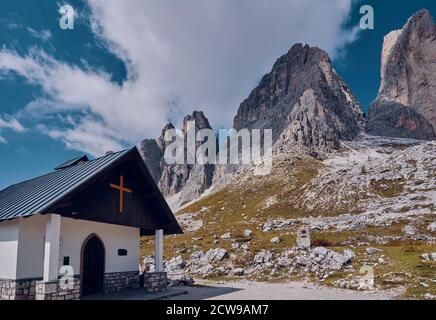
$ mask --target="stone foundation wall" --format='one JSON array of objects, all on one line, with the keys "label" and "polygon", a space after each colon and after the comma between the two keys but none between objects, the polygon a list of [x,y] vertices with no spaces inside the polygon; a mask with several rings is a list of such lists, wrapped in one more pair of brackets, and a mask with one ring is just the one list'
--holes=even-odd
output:
[{"label": "stone foundation wall", "polygon": [[104,289],[104,293],[109,293],[118,292],[129,289],[134,289],[139,288],[139,274],[138,270],[133,272],[125,272],[107,273],[105,274]]},{"label": "stone foundation wall", "polygon": [[36,282],[40,279],[9,280],[11,279],[0,279],[0,300],[34,300],[35,298],[36,286]]},{"label": "stone foundation wall", "polygon": [[36,283],[36,289],[35,300],[76,300],[80,298],[80,279],[75,278],[73,282],[68,287],[70,288],[61,288],[59,280],[50,282],[38,281]]},{"label": "stone foundation wall", "polygon": [[[7,279],[0,279],[0,300],[73,300],[80,299],[81,289],[81,285],[79,277],[75,277],[71,285],[67,288],[62,289],[60,285],[60,281],[45,282],[40,279],[13,280]],[[132,272],[125,272],[109,273],[105,274],[104,285],[104,293],[109,293],[118,292],[129,289],[134,289],[139,288],[139,272],[136,271]],[[148,273],[145,277],[145,286],[147,290],[153,292],[165,290],[167,281],[166,274],[154,273]]]},{"label": "stone foundation wall", "polygon": [[144,279],[144,288],[149,292],[157,292],[166,291],[168,283],[167,274],[168,273],[162,272],[154,272],[152,273],[143,273]]}]

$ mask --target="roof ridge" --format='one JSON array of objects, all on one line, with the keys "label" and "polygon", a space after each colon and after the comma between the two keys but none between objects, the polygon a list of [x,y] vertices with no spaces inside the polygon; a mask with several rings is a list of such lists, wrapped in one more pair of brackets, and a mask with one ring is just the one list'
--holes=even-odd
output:
[{"label": "roof ridge", "polygon": [[121,150],[122,151],[113,152],[96,158],[88,161],[89,162],[90,162],[102,159],[103,158],[111,156],[122,153],[128,151],[132,150],[132,149],[136,147],[133,147],[133,148]]},{"label": "roof ridge", "polygon": [[[8,186],[3,189],[0,190],[0,194],[1,193],[13,187],[18,186],[21,184],[27,183],[32,181],[38,179],[57,173],[58,170],[51,170],[53,171],[44,174],[15,183]],[[136,147],[136,146],[130,149],[126,149],[101,156],[97,158],[90,160],[89,159],[86,163],[96,162],[94,161],[100,160],[106,157],[113,156],[124,152],[129,151]],[[79,163],[75,165],[68,168],[70,168],[79,165],[83,164],[84,163]],[[79,157],[78,157],[76,158],[81,158]]]}]

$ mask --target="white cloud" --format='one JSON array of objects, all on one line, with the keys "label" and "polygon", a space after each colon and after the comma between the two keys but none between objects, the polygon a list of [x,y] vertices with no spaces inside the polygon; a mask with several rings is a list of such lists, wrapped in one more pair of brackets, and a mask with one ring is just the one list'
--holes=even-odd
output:
[{"label": "white cloud", "polygon": [[[19,115],[33,118],[44,115],[68,111],[80,111],[97,115],[98,119],[94,120],[94,126],[89,125],[90,119],[77,122],[75,127],[60,134],[62,129],[58,128],[53,131],[52,137],[64,140],[69,147],[85,151],[92,150],[91,154],[96,155],[104,153],[106,146],[119,150],[128,143],[135,143],[148,132],[145,128],[154,129],[160,128],[165,119],[164,112],[159,108],[147,108],[147,106],[156,106],[155,96],[148,96],[148,92],[139,88],[137,83],[128,81],[122,86],[112,83],[109,75],[80,69],[55,60],[41,51],[33,50],[26,56],[22,57],[13,51],[1,50],[0,55],[0,70],[11,70],[26,78],[30,82],[40,86],[54,101],[36,101],[29,104]],[[97,143],[87,146],[91,141],[99,140],[106,141],[110,138],[112,143]],[[103,149],[98,149],[95,145],[100,145]],[[73,130],[77,130],[77,134],[72,134]],[[108,137],[107,132],[113,133]],[[97,125],[100,129],[96,130]]]},{"label": "white cloud", "polygon": [[183,115],[198,109],[205,111],[213,126],[230,126],[240,102],[246,98],[263,74],[269,71],[277,58],[298,41],[321,47],[334,57],[343,46],[355,39],[356,30],[343,30],[341,26],[347,18],[351,9],[351,0],[318,1],[314,0],[238,0],[186,0],[182,1],[156,0],[151,1],[135,0],[116,1],[98,0],[89,0],[93,29],[112,51],[125,61],[129,70],[128,79],[120,86],[110,81],[110,75],[100,72],[81,69],[56,60],[39,50],[33,49],[25,57],[4,49],[0,51],[0,70],[12,70],[34,83],[40,85],[49,96],[49,103],[38,101],[28,106],[25,112],[52,114],[68,110],[84,112],[85,116],[66,129],[61,127],[48,128],[47,132],[52,138],[64,140],[68,147],[87,151],[93,154],[101,154],[108,148],[114,150],[137,142],[144,137],[156,137],[167,120],[180,121]]},{"label": "white cloud", "polygon": [[[20,133],[25,131],[25,128],[21,125],[19,121],[12,117],[3,115],[5,116],[0,115],[0,134],[3,128],[4,129],[9,129],[13,131],[18,132]],[[0,144],[4,144],[8,142],[6,140],[4,137],[0,136]]]},{"label": "white cloud", "polygon": [[60,139],[65,142],[67,148],[80,150],[96,156],[101,155],[108,151],[117,151],[122,149],[124,146],[117,142],[118,138],[116,133],[89,118],[83,119],[71,129],[62,130],[52,129],[47,129],[47,134],[54,139]]},{"label": "white cloud", "polygon": [[22,132],[25,130],[23,126],[19,123],[19,121],[12,117],[8,116],[1,116],[0,114],[0,129],[5,128],[10,129],[17,132]]},{"label": "white cloud", "polygon": [[48,30],[37,31],[29,27],[27,29],[30,34],[34,37],[43,41],[47,41],[51,40],[52,36],[51,32]]}]

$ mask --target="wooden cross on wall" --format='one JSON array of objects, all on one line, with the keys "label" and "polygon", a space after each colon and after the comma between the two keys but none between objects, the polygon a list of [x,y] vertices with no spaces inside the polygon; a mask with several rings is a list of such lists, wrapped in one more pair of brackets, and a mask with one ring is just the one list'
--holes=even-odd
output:
[{"label": "wooden cross on wall", "polygon": [[119,213],[123,213],[123,200],[124,192],[131,193],[132,193],[132,190],[124,187],[124,176],[122,175],[120,175],[120,185],[110,184],[110,187],[115,189],[119,190],[119,209]]}]

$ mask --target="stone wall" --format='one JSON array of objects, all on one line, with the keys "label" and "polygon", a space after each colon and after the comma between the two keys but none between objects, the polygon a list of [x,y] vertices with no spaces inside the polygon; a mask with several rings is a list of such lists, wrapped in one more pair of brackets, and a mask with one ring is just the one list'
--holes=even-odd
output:
[{"label": "stone wall", "polygon": [[[60,285],[60,281],[45,282],[40,279],[13,280],[7,279],[0,279],[0,300],[75,300],[80,299],[81,291],[81,285],[79,277],[75,277],[71,285],[67,289],[62,289]],[[104,293],[111,293],[131,289],[135,289],[139,288],[139,274],[136,270],[132,272],[125,272],[109,273],[105,274],[104,285]],[[154,292],[166,290],[167,280],[165,273],[147,273],[145,279],[145,286],[149,292]]]},{"label": "stone wall", "polygon": [[144,288],[149,292],[157,292],[166,291],[168,283],[167,274],[168,273],[162,272],[154,272],[152,273],[143,273],[144,279]]},{"label": "stone wall", "polygon": [[123,291],[123,290],[139,288],[139,271],[134,271],[132,272],[125,272],[107,273],[105,274],[104,289],[104,293],[110,293]]},{"label": "stone wall", "polygon": [[60,281],[54,281],[50,282],[38,281],[36,283],[36,289],[35,300],[78,300],[80,297],[80,280],[76,277],[73,282],[66,288],[62,288],[60,285]]},{"label": "stone wall", "polygon": [[0,300],[35,300],[36,283],[38,279],[11,280],[9,279],[0,279]]}]

